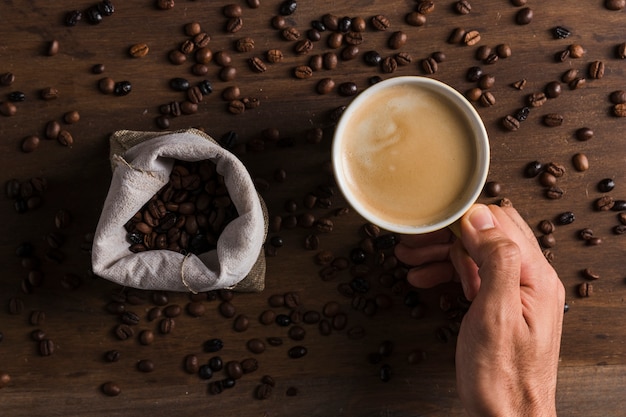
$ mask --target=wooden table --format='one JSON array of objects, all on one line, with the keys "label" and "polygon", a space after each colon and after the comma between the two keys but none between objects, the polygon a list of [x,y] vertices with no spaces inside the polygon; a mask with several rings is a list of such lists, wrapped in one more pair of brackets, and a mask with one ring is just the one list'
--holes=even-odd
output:
[{"label": "wooden table", "polygon": [[[236,33],[226,33],[223,8],[228,2],[178,0],[172,10],[160,10],[149,2],[115,2],[115,13],[94,26],[84,20],[72,28],[63,24],[67,11],[86,9],[96,2],[1,2],[0,73],[14,73],[14,84],[0,87],[1,102],[14,90],[26,94],[13,117],[0,116],[2,182],[42,177],[49,182],[40,208],[17,214],[13,199],[3,197],[0,212],[2,218],[0,304],[0,372],[10,375],[10,384],[0,390],[2,416],[105,415],[376,416],[463,415],[456,391],[454,372],[454,321],[439,300],[457,300],[461,290],[455,285],[418,292],[425,314],[415,319],[404,302],[409,287],[398,284],[391,289],[380,284],[380,274],[402,272],[371,263],[369,299],[387,293],[394,305],[368,316],[336,289],[352,279],[348,269],[329,281],[321,280],[313,251],[304,249],[303,238],[313,231],[298,227],[269,234],[283,237],[285,245],[267,259],[266,289],[261,293],[235,295],[232,304],[252,321],[249,330],[238,334],[217,311],[221,299],[203,301],[208,311],[203,317],[178,316],[172,334],[159,334],[157,321],[149,322],[145,314],[154,306],[151,293],[140,292],[146,302],[125,306],[142,317],[135,330],[155,330],[156,339],[149,347],[140,344],[137,337],[121,342],[112,332],[120,319],[105,308],[115,295],[138,293],[91,275],[88,249],[110,181],[108,136],[117,129],[158,131],[159,106],[185,97],[167,86],[172,77],[185,77],[195,83],[206,77],[214,84],[214,92],[202,101],[196,114],[170,118],[170,129],[200,127],[217,139],[234,130],[239,136],[238,153],[261,189],[271,216],[285,216],[284,203],[291,198],[300,204],[297,214],[310,211],[318,218],[329,216],[335,224],[332,233],[319,235],[321,249],[346,257],[361,243],[364,220],[353,212],[335,217],[336,210],[347,206],[337,192],[330,208],[303,209],[303,198],[333,181],[328,169],[334,110],[352,100],[334,91],[322,96],[315,91],[318,80],[330,76],[337,84],[352,81],[365,90],[371,76],[424,75],[419,62],[439,50],[447,56],[432,76],[464,92],[477,85],[464,79],[469,66],[478,66],[496,78],[493,107],[477,106],[491,137],[492,163],[489,179],[503,185],[501,196],[480,198],[487,203],[509,198],[539,235],[538,223],[570,210],[577,216],[574,224],[557,227],[554,265],[566,287],[569,310],[565,317],[557,398],[559,414],[570,416],[622,416],[626,371],[624,312],[624,238],[613,233],[618,213],[594,211],[593,202],[602,195],[595,186],[604,178],[615,179],[614,198],[626,199],[624,119],[611,116],[610,92],[626,88],[626,61],[615,58],[615,47],[626,40],[624,11],[609,11],[599,2],[529,2],[535,16],[528,26],[514,23],[518,8],[505,1],[475,1],[469,15],[456,14],[450,1],[440,1],[421,27],[405,24],[405,15],[415,9],[416,1],[302,1],[286,22],[305,35],[312,21],[329,12],[340,17],[386,15],[392,24],[386,32],[376,31],[368,24],[357,60],[340,60],[336,69],[315,71],[311,79],[295,79],[294,67],[307,64],[312,55],[334,51],[326,45],[327,31],[309,54],[301,57],[271,24],[281,2],[266,0],[255,10],[242,1],[243,27]],[[258,315],[268,309],[268,296],[293,291],[299,293],[302,309],[321,311],[328,301],[337,301],[348,317],[347,327],[322,336],[317,325],[303,325],[307,332],[304,341],[290,341],[285,327],[259,324]],[[207,393],[207,382],[182,370],[185,355],[195,353],[203,364],[213,355],[202,350],[204,340],[221,337],[226,345],[219,354],[226,361],[256,357],[260,368],[238,380],[235,387],[215,396]],[[191,75],[192,55],[183,65],[172,65],[167,55],[187,39],[183,26],[196,20],[211,37],[209,49],[230,51],[237,74],[235,81],[220,81],[219,66],[212,62],[205,77]],[[503,130],[500,119],[525,106],[528,94],[542,91],[548,82],[558,81],[568,69],[577,69],[586,80],[586,87],[572,90],[564,83],[561,95],[532,110],[516,132]],[[563,164],[567,172],[558,184],[566,191],[563,199],[549,200],[537,180],[523,177],[524,166],[533,160]],[[41,135],[49,120],[58,120],[75,138],[72,148],[44,138],[34,153],[21,152],[21,141],[28,135]],[[64,233],[63,262],[46,260],[46,236],[56,231],[55,214],[67,209],[74,219]],[[384,57],[407,51],[414,61],[389,75],[363,63],[363,53],[375,49]],[[221,95],[226,86],[239,86],[242,96],[259,98],[260,106],[237,116],[229,113]],[[32,243],[45,279],[39,287],[24,285],[33,267],[15,254],[22,241]],[[505,44],[511,45],[513,55],[488,65],[475,58],[478,47]],[[276,48],[284,52],[283,62],[268,65],[264,74],[251,71],[246,60]],[[102,94],[97,81],[104,76],[132,82],[132,92],[124,97]],[[456,27],[480,31],[481,41],[473,47],[447,42]],[[284,344],[254,355],[245,348],[249,338],[281,337]],[[30,332],[40,327],[56,347],[52,356],[41,356]],[[586,267],[600,275],[589,298],[577,296]],[[272,375],[276,384],[268,400],[255,398],[263,375]],[[391,355],[375,365],[368,358],[385,340],[394,343]],[[584,56],[557,62],[554,56],[572,44],[583,45]],[[408,34],[408,43],[399,50],[388,49],[387,38],[397,29]],[[588,226],[603,242],[592,247],[578,238],[578,231]],[[586,68],[598,59],[606,65],[603,79],[590,79]],[[590,168],[578,173],[570,162],[575,153],[587,154]],[[541,120],[548,112],[564,115],[563,126],[547,128]],[[234,42],[249,35],[256,43],[251,52],[236,52]],[[113,380],[122,388],[119,397],[104,396],[100,385]],[[151,50],[143,59],[129,56],[129,47],[145,42]],[[293,345],[304,345],[309,353],[301,359],[290,359],[286,352]],[[596,133],[590,141],[578,141],[573,133],[584,126]],[[137,371],[137,360],[151,359],[156,367],[150,374]],[[41,100],[39,92],[50,86],[60,91],[57,100]],[[323,128],[322,143],[306,143],[311,128]],[[76,109],[80,114],[80,122],[65,126],[62,115]],[[572,32],[567,39],[554,39],[552,29],[559,24]],[[281,143],[262,139],[266,128],[279,129]],[[189,295],[170,293],[168,303],[186,306]],[[102,356],[111,349],[121,353],[120,361],[108,364]],[[31,311],[43,311],[47,318],[38,325],[30,324]],[[18,297],[25,304],[21,313],[9,314],[10,304]],[[82,278],[79,288],[67,289],[67,273]],[[379,376],[382,364],[391,366],[392,378],[384,383]],[[59,53],[48,57],[49,43],[58,40]],[[288,173],[283,183],[273,179],[277,168]],[[105,64],[102,76],[91,73],[94,64]],[[412,351],[424,360],[409,364]],[[525,78],[523,91],[510,85]],[[360,338],[353,335],[360,325],[365,332]],[[288,307],[274,308],[275,312],[289,314]]]}]

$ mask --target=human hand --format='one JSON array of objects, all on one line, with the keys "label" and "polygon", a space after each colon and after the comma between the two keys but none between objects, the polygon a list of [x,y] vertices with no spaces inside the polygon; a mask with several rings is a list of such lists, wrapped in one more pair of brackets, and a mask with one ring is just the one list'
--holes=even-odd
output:
[{"label": "human hand", "polygon": [[456,360],[457,384],[460,398],[470,416],[556,416],[555,399],[558,363],[565,295],[564,288],[556,273],[544,257],[532,232],[515,209],[494,206],[474,205],[460,221],[461,239],[455,239],[447,229],[428,235],[403,237],[395,249],[398,259],[415,267],[408,274],[409,283],[419,287],[429,287],[451,280],[460,280],[466,297],[473,302],[462,322],[457,342]]}]

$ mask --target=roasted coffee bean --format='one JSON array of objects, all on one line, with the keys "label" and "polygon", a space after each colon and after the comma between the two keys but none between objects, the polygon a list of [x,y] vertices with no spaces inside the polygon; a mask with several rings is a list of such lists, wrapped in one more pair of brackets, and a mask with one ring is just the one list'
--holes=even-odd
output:
[{"label": "roasted coffee bean", "polygon": [[111,351],[107,351],[104,355],[104,359],[108,362],[117,362],[119,361],[121,357],[121,353],[117,350],[109,350]]},{"label": "roasted coffee bean", "polygon": [[496,102],[495,97],[490,91],[486,91],[481,95],[480,100],[480,102],[482,106],[487,107],[493,106]]},{"label": "roasted coffee bean", "polygon": [[573,212],[569,211],[568,212],[564,212],[560,214],[557,216],[557,220],[558,224],[563,225],[567,225],[573,223],[575,220],[575,216]]},{"label": "roasted coffee bean", "polygon": [[427,74],[432,74],[436,73],[438,69],[438,65],[436,61],[431,57],[427,58],[420,61],[420,65],[423,71]]},{"label": "roasted coffee bean", "polygon": [[406,33],[402,31],[395,31],[389,38],[387,43],[389,48],[395,50],[402,48],[406,43],[408,39],[408,37]]},{"label": "roasted coffee bean", "polygon": [[189,81],[187,79],[179,77],[176,77],[169,80],[169,87],[176,91],[185,91],[189,89],[190,85]]},{"label": "roasted coffee bean", "polygon": [[613,114],[617,117],[626,117],[626,104],[615,104],[613,107]]},{"label": "roasted coffee bean", "polygon": [[593,293],[593,286],[591,283],[586,282],[582,283],[578,286],[578,294],[582,297],[590,297]]},{"label": "roasted coffee bean", "polygon": [[112,396],[117,396],[121,393],[121,389],[117,383],[113,382],[105,382],[101,387],[102,392],[106,395],[109,396],[114,397]]},{"label": "roasted coffee bean", "polygon": [[139,43],[131,46],[128,51],[131,57],[138,58],[146,57],[149,52],[149,46],[145,43]]},{"label": "roasted coffee bean", "polygon": [[612,209],[615,203],[615,200],[610,196],[605,196],[598,198],[594,203],[594,208],[598,211],[607,211]]},{"label": "roasted coffee bean", "polygon": [[477,82],[483,74],[483,72],[481,68],[477,66],[473,66],[468,69],[466,73],[466,77],[467,81],[472,82]]},{"label": "roasted coffee bean", "polygon": [[521,79],[511,84],[512,87],[518,90],[523,90],[525,87],[527,83],[527,80],[525,79]]},{"label": "roasted coffee bean", "polygon": [[525,7],[521,9],[516,13],[515,20],[518,25],[526,25],[532,22],[534,15],[533,10],[529,7]]},{"label": "roasted coffee bean", "polygon": [[526,120],[530,113],[530,108],[528,107],[524,107],[520,109],[513,115],[515,119],[516,119],[520,122],[522,122]]},{"label": "roasted coffee bean", "polygon": [[42,99],[47,101],[57,99],[59,95],[59,93],[58,89],[51,87],[46,87],[40,91],[40,96]]},{"label": "roasted coffee bean", "polygon": [[519,129],[520,125],[520,124],[519,120],[515,117],[511,115],[508,115],[502,119],[502,124],[504,128],[510,131],[515,131]]},{"label": "roasted coffee bean", "polygon": [[578,77],[576,78],[568,84],[570,88],[570,89],[574,90],[576,89],[583,88],[586,84],[586,79],[582,77]]},{"label": "roasted coffee bean", "polygon": [[257,338],[254,338],[247,341],[246,346],[250,352],[257,354],[263,353],[265,350],[265,344],[262,340]]},{"label": "roasted coffee bean", "polygon": [[113,94],[117,96],[125,96],[129,94],[132,90],[132,84],[128,81],[121,81],[115,83],[113,91]]},{"label": "roasted coffee bean", "polygon": [[585,55],[585,51],[584,49],[581,45],[577,44],[571,44],[568,48],[570,55],[571,58],[580,58]]},{"label": "roasted coffee bean", "polygon": [[275,322],[278,326],[282,327],[286,327],[290,325],[292,323],[291,319],[288,315],[284,314],[278,314],[277,316],[276,314]]},{"label": "roasted coffee bean", "polygon": [[125,324],[121,324],[117,326],[116,325],[115,331],[114,329],[115,334],[119,340],[126,340],[133,337],[134,335],[134,330],[129,325]]},{"label": "roasted coffee bean", "polygon": [[358,88],[355,82],[345,82],[341,83],[338,87],[338,91],[340,95],[345,96],[353,96],[357,94],[358,92]]},{"label": "roasted coffee bean", "polygon": [[294,346],[288,350],[288,356],[293,359],[298,359],[304,357],[308,352],[307,348],[303,346]]},{"label": "roasted coffee bean", "polygon": [[349,45],[342,49],[341,53],[341,57],[344,61],[348,61],[354,59],[358,56],[359,52],[359,49],[357,45]]},{"label": "roasted coffee bean", "polygon": [[151,360],[147,359],[142,359],[144,360],[139,360],[137,363],[137,368],[140,372],[149,373],[154,371],[154,364]]},{"label": "roasted coffee bean", "polygon": [[233,329],[237,332],[241,332],[246,331],[249,327],[249,320],[247,316],[242,314],[239,314],[235,319],[233,325]]},{"label": "roasted coffee bean", "polygon": [[562,89],[561,84],[557,81],[552,81],[545,85],[544,91],[547,98],[554,98],[558,97],[561,93]]},{"label": "roasted coffee bean", "polygon": [[251,57],[248,61],[249,66],[254,72],[261,73],[265,72],[267,70],[267,66],[265,64],[260,58],[256,57]]},{"label": "roasted coffee bean", "polygon": [[318,83],[316,87],[316,90],[318,94],[322,94],[322,95],[330,93],[334,88],[335,86],[335,82],[330,78],[322,78]]},{"label": "roasted coffee bean", "polygon": [[426,22],[426,16],[416,11],[408,12],[405,16],[405,22],[410,25],[413,26],[420,27],[418,26],[423,26]]},{"label": "roasted coffee bean", "polygon": [[136,325],[140,322],[140,318],[135,312],[125,310],[121,315],[120,318],[123,323],[129,325]]},{"label": "roasted coffee bean", "polygon": [[243,10],[241,6],[237,4],[228,4],[222,8],[222,12],[224,16],[229,18],[236,17],[241,17],[243,13]]},{"label": "roasted coffee bean", "polygon": [[564,73],[561,77],[561,81],[568,84],[577,79],[579,75],[579,71],[577,69],[573,68]]},{"label": "roasted coffee bean", "polygon": [[101,92],[105,94],[110,94],[114,92],[115,88],[115,82],[112,78],[108,77],[104,77],[106,78],[101,78],[98,83],[98,87]]},{"label": "roasted coffee bean", "polygon": [[14,116],[17,112],[17,108],[13,103],[9,102],[0,102],[0,114],[1,114],[8,117]]},{"label": "roasted coffee bean", "polygon": [[255,392],[256,398],[260,400],[265,400],[271,397],[273,389],[271,385],[265,384],[259,384]]},{"label": "roasted coffee bean", "polygon": [[626,200],[615,200],[614,202],[614,206],[612,207],[612,211],[626,211]]},{"label": "roasted coffee bean", "polygon": [[563,189],[557,186],[553,186],[548,188],[547,188],[545,192],[546,197],[550,199],[559,199],[563,197],[564,193],[565,193]]},{"label": "roasted coffee bean", "polygon": [[592,129],[585,127],[576,130],[575,134],[576,138],[580,141],[587,141],[593,138],[594,133]]},{"label": "roasted coffee bean", "polygon": [[376,15],[371,18],[371,24],[373,28],[380,31],[384,31],[388,29],[390,26],[390,22],[388,18],[382,15]]},{"label": "roasted coffee bean", "polygon": [[295,0],[285,0],[280,4],[279,9],[279,13],[283,16],[287,16],[293,14],[297,9],[297,1]]},{"label": "roasted coffee bean", "polygon": [[8,97],[9,101],[14,102],[22,102],[26,100],[26,94],[20,91],[14,91],[10,93],[9,93]]},{"label": "roasted coffee bean", "polygon": [[499,57],[495,52],[490,54],[483,60],[484,65],[485,64],[488,65],[492,65],[496,63],[499,59]]},{"label": "roasted coffee bean", "polygon": [[200,379],[205,380],[211,379],[213,376],[213,371],[209,365],[207,364],[202,364],[204,365],[200,365],[197,372]]},{"label": "roasted coffee bean", "polygon": [[172,332],[174,330],[175,326],[175,320],[172,318],[166,317],[161,320],[159,324],[159,329],[162,334],[168,334]]},{"label": "roasted coffee bean", "polygon": [[203,347],[204,347],[204,351],[210,353],[214,353],[219,351],[224,347],[224,343],[221,339],[217,338],[213,338],[208,340],[204,342]]},{"label": "roasted coffee bean", "polygon": [[150,330],[144,330],[140,332],[139,337],[139,342],[143,345],[149,345],[153,343],[154,339],[154,333]]},{"label": "roasted coffee bean", "polygon": [[622,104],[626,103],[626,91],[622,90],[617,90],[612,92],[609,96],[609,100],[614,104]]},{"label": "roasted coffee bean", "polygon": [[234,17],[228,19],[225,25],[225,31],[229,33],[236,33],[240,31],[242,29],[243,25],[243,18],[241,17]]},{"label": "roasted coffee bean", "polygon": [[385,364],[383,365],[382,365],[379,371],[379,377],[383,382],[387,382],[391,380],[392,374],[392,369],[390,365],[386,364]]},{"label": "roasted coffee bean", "polygon": [[310,78],[313,74],[313,70],[308,66],[304,65],[300,65],[294,68],[294,76],[299,79],[303,79]]},{"label": "roasted coffee bean", "polygon": [[367,51],[363,56],[365,63],[371,66],[377,66],[381,63],[382,59],[381,55],[376,51]]},{"label": "roasted coffee bean", "polygon": [[562,125],[564,120],[563,116],[560,114],[554,113],[550,113],[543,116],[543,124],[549,127],[557,127]]},{"label": "roasted coffee bean", "polygon": [[608,10],[622,10],[625,6],[626,8],[626,1],[622,0],[605,0],[604,5]]},{"label": "roasted coffee bean", "polygon": [[482,61],[486,60],[489,55],[492,54],[492,50],[490,46],[486,45],[483,45],[476,49],[475,58],[478,60]]},{"label": "roasted coffee bean", "polygon": [[397,60],[393,57],[389,56],[391,57],[386,57],[382,60],[381,65],[381,70],[385,73],[391,73],[395,72],[398,66]]},{"label": "roasted coffee bean", "polygon": [[77,25],[80,20],[82,20],[83,15],[81,11],[77,10],[74,10],[67,12],[64,19],[64,22],[66,26],[73,26]]},{"label": "roasted coffee bean", "polygon": [[581,153],[578,153],[573,156],[572,161],[574,167],[577,171],[582,172],[583,172],[589,169],[589,163],[588,159],[586,155]]},{"label": "roasted coffee bean", "polygon": [[15,76],[12,72],[8,72],[0,74],[0,85],[5,86],[10,86],[15,80]]},{"label": "roasted coffee bean", "polygon": [[300,33],[296,28],[292,27],[285,27],[285,28],[281,30],[281,35],[284,40],[291,41],[296,41],[301,38],[301,34]]},{"label": "roasted coffee bean", "polygon": [[266,58],[269,63],[275,63],[282,62],[283,58],[283,54],[281,50],[277,49],[269,49],[266,54]]},{"label": "roasted coffee bean", "polygon": [[615,183],[613,179],[611,178],[606,178],[602,180],[597,184],[597,189],[602,193],[606,193],[612,191],[615,187]]},{"label": "roasted coffee bean", "polygon": [[539,92],[528,95],[526,99],[527,104],[532,107],[539,107],[543,105],[547,101],[547,97],[545,93],[543,92]]},{"label": "roasted coffee bean", "polygon": [[598,60],[591,62],[589,65],[588,74],[589,72],[589,77],[593,79],[599,79],[603,77],[604,75],[605,70],[605,66],[603,62]]},{"label": "roasted coffee bean", "polygon": [[466,0],[459,0],[454,4],[454,8],[457,13],[464,15],[469,14],[471,11],[471,4]]},{"label": "roasted coffee bean", "polygon": [[552,33],[555,39],[564,39],[570,36],[571,35],[571,31],[564,27],[560,26],[557,26],[552,29]]},{"label": "roasted coffee bean", "polygon": [[553,162],[549,162],[544,168],[545,172],[546,172],[552,175],[557,178],[558,178],[562,177],[565,173],[566,171],[565,167],[561,164]]},{"label": "roasted coffee bean", "polygon": [[472,30],[464,34],[463,39],[463,43],[468,46],[473,46],[479,43],[481,39],[481,37],[480,33],[476,30]]}]

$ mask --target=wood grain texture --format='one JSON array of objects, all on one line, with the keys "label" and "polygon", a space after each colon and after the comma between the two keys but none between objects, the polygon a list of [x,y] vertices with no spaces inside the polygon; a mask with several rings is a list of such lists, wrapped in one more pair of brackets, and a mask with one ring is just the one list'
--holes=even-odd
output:
[{"label": "wood grain texture", "polygon": [[[271,215],[285,215],[284,204],[290,198],[299,203],[297,214],[308,211],[301,204],[306,195],[333,181],[327,166],[333,129],[332,112],[351,100],[334,92],[321,96],[314,91],[318,80],[329,76],[338,84],[351,80],[364,90],[371,76],[391,77],[363,64],[362,54],[371,49],[386,57],[397,53],[386,46],[392,31],[405,30],[409,41],[400,51],[411,53],[414,62],[397,70],[395,75],[424,75],[417,63],[437,50],[447,55],[434,76],[463,92],[476,85],[465,80],[467,68],[477,65],[496,77],[494,107],[477,106],[491,139],[492,162],[489,179],[503,184],[503,196],[509,198],[535,230],[538,223],[568,210],[577,214],[574,224],[557,227],[554,265],[566,287],[570,310],[565,317],[557,400],[560,416],[624,416],[622,395],[626,386],[626,327],[621,325],[625,293],[625,238],[611,233],[618,221],[615,212],[596,212],[592,203],[602,195],[595,187],[602,178],[613,178],[617,185],[611,196],[626,200],[625,120],[611,116],[610,92],[626,88],[626,61],[615,58],[615,46],[626,41],[624,11],[608,11],[601,2],[533,2],[534,18],[530,25],[515,25],[516,7],[503,0],[473,1],[471,14],[460,16],[451,9],[453,1],[439,1],[423,27],[410,27],[403,17],[415,8],[415,1],[301,1],[287,23],[305,34],[312,21],[327,13],[343,16],[387,15],[392,25],[386,33],[367,28],[358,59],[339,62],[337,69],[316,71],[307,81],[292,76],[294,67],[308,62],[311,55],[331,52],[324,33],[308,56],[298,56],[270,23],[281,1],[264,0],[257,10],[242,3],[244,26],[237,34],[225,33],[222,7],[231,2],[178,0],[171,11],[158,10],[151,1],[117,1],[115,13],[96,26],[82,22],[73,28],[62,25],[66,11],[90,7],[94,1],[5,1],[0,2],[0,73],[13,72],[17,80],[10,86],[0,86],[0,102],[12,91],[23,91],[27,98],[12,117],[0,116],[0,161],[2,182],[41,176],[48,180],[43,207],[18,215],[11,199],[1,197],[0,277],[0,371],[11,375],[11,383],[0,391],[2,416],[68,415],[111,416],[143,415],[338,416],[459,416],[465,414],[456,394],[454,371],[454,336],[446,344],[437,337],[437,329],[452,323],[438,303],[442,294],[455,298],[461,293],[456,284],[418,292],[426,311],[423,318],[415,319],[402,301],[409,287],[385,288],[378,283],[384,268],[373,265],[368,277],[372,286],[365,298],[387,293],[394,306],[371,317],[353,308],[350,300],[339,294],[336,286],[350,281],[350,271],[343,271],[332,281],[322,282],[313,252],[303,249],[303,240],[312,230],[299,228],[279,232],[286,242],[275,257],[268,257],[266,290],[260,294],[235,294],[236,313],[250,316],[250,330],[237,334],[217,310],[220,300],[206,301],[207,313],[202,317],[178,316],[173,334],[163,335],[145,317],[153,303],[126,306],[143,317],[136,330],[155,329],[157,336],[152,346],[141,346],[137,339],[118,341],[112,331],[120,319],[104,310],[113,293],[129,291],[89,274],[89,254],[81,249],[86,235],[94,231],[109,185],[108,136],[117,129],[155,130],[160,105],[185,98],[167,86],[172,77],[185,77],[194,83],[208,77],[215,91],[200,104],[198,113],[171,119],[171,129],[202,127],[215,138],[234,130],[242,144],[260,140],[264,128],[277,128],[290,147],[266,141],[263,149],[238,153],[254,177],[268,181],[270,188],[261,192]],[[304,310],[321,310],[327,301],[338,301],[348,316],[348,328],[322,337],[316,325],[303,325],[308,333],[302,342],[289,341],[286,328],[261,325],[256,318],[268,307],[268,295],[297,290]],[[202,351],[202,342],[216,336],[225,340],[224,361],[257,357],[260,369],[243,377],[234,388],[214,397],[207,393],[207,382],[182,370],[183,357],[195,352],[203,363],[212,355]],[[238,74],[234,81],[219,81],[219,66],[210,62],[207,77],[191,75],[192,57],[183,65],[171,65],[166,56],[187,38],[182,27],[195,20],[211,35],[211,51],[229,50]],[[518,132],[506,132],[500,119],[524,106],[526,98],[573,67],[586,77],[589,63],[600,59],[607,65],[604,77],[574,91],[564,84],[561,96],[532,111]],[[20,286],[29,273],[14,252],[20,242],[31,241],[42,260],[48,248],[43,237],[55,230],[54,215],[61,207],[70,210],[75,220],[64,232],[63,263],[43,261],[44,283],[28,295]],[[320,247],[343,257],[360,244],[363,220],[353,212],[336,218],[333,210],[347,205],[337,193],[329,209],[313,208],[315,217],[331,216],[334,232],[320,235]],[[536,179],[523,178],[524,165],[533,160],[562,163],[568,171],[559,182],[567,193],[561,200],[548,200]],[[22,138],[42,133],[48,120],[58,120],[76,139],[71,149],[45,139],[30,155],[19,151]],[[47,313],[41,327],[57,346],[52,357],[40,357],[30,335],[29,314],[35,309]],[[237,116],[228,113],[220,92],[236,84],[244,97],[257,97],[262,105]],[[379,364],[369,364],[368,357],[386,339],[394,342],[395,350],[383,361],[393,368],[390,382],[379,380]],[[473,57],[479,45],[495,47],[503,42],[512,46],[512,56],[486,66]],[[261,74],[251,71],[246,61],[273,48],[282,49],[285,58]],[[132,81],[133,91],[126,97],[101,94],[96,85],[102,76]],[[472,48],[446,42],[455,27],[481,32],[481,42]],[[248,339],[280,336],[285,343],[256,356],[245,349]],[[579,298],[576,291],[586,267],[599,273],[591,298]],[[256,400],[254,392],[265,374],[275,377],[276,385],[269,400]],[[582,58],[556,62],[553,56],[575,42],[587,51]],[[592,248],[577,238],[578,229],[590,227],[604,242]],[[570,159],[579,151],[589,156],[590,170],[575,172]],[[233,43],[245,35],[256,40],[253,51],[236,53]],[[82,276],[82,286],[68,291],[60,283],[67,272]],[[546,113],[562,113],[564,125],[550,129],[540,122]],[[102,395],[100,385],[115,380],[123,391],[115,399]],[[306,143],[307,130],[315,126],[324,129],[324,140],[317,145]],[[151,48],[145,58],[130,58],[128,48],[143,41]],[[296,360],[286,357],[289,346],[306,345],[309,354]],[[575,139],[574,132],[584,126],[594,129],[594,138],[584,143]],[[22,314],[8,314],[10,298],[19,297],[26,303]],[[156,370],[146,375],[135,368],[140,359],[152,359]],[[573,32],[568,39],[554,39],[550,30],[560,24]],[[47,87],[59,89],[59,99],[42,101],[38,92]],[[82,119],[74,125],[62,124],[63,114],[78,109]],[[103,354],[112,348],[122,352],[119,363],[105,363]],[[426,354],[422,362],[409,365],[407,356],[417,348]],[[346,331],[358,325],[366,329],[362,339],[351,340]],[[187,305],[187,294],[169,294],[169,304]],[[278,167],[288,172],[283,184],[272,179]],[[50,41],[60,42],[56,56],[45,55]],[[102,75],[91,74],[91,66],[101,63],[107,67]],[[526,78],[525,90],[515,90],[510,83]],[[297,387],[298,396],[286,396],[288,387]],[[499,198],[481,197],[482,202],[496,202]]]}]

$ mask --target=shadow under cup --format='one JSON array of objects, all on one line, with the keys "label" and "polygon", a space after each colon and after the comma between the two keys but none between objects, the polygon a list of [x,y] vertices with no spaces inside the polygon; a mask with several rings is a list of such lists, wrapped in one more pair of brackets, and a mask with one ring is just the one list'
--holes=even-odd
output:
[{"label": "shadow under cup", "polygon": [[333,169],[337,183],[350,205],[366,220],[389,231],[406,234],[420,234],[434,231],[450,226],[460,218],[478,198],[484,186],[489,169],[490,151],[486,129],[476,110],[460,93],[444,83],[426,77],[408,76],[391,78],[373,85],[356,97],[344,112],[335,130],[332,148]]}]

